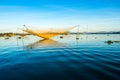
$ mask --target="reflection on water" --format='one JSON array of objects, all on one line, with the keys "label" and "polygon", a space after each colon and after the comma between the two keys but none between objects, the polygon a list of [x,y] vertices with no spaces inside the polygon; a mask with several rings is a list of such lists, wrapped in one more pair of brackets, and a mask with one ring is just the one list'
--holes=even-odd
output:
[{"label": "reflection on water", "polygon": [[50,39],[41,39],[43,40],[39,40],[26,46],[28,49],[33,49],[39,47],[54,47],[67,46],[63,43],[61,43],[57,41]]},{"label": "reflection on water", "polygon": [[[116,41],[120,41],[120,35],[81,35],[79,36],[79,40],[76,40],[76,35],[71,35],[71,37],[65,37],[61,39],[60,36],[54,38],[51,40],[49,39],[39,40],[42,39],[34,36],[26,36],[23,38],[19,39],[16,37],[12,37],[7,40],[3,39],[5,38],[0,38],[0,80],[120,80],[120,43],[116,43],[109,45],[104,42],[108,40]],[[31,51],[29,55],[28,49]]]}]

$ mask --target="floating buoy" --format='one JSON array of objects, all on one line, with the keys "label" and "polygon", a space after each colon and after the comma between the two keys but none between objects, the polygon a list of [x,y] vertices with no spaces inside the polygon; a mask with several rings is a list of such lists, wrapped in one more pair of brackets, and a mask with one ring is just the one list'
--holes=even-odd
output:
[{"label": "floating buoy", "polygon": [[21,37],[18,37],[18,39],[21,39]]},{"label": "floating buoy", "polygon": [[78,36],[77,38],[76,36],[76,40],[79,40]]},{"label": "floating buoy", "polygon": [[63,38],[63,36],[60,36],[60,38]]}]

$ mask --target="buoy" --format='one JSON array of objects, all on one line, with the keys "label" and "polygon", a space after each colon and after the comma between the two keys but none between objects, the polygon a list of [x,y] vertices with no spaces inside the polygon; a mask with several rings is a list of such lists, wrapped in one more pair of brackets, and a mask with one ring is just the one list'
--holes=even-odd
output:
[{"label": "buoy", "polygon": [[21,37],[18,37],[18,39],[21,39]]},{"label": "buoy", "polygon": [[60,36],[60,38],[63,38],[63,36]]},{"label": "buoy", "polygon": [[77,40],[79,40],[78,36],[76,39]]}]

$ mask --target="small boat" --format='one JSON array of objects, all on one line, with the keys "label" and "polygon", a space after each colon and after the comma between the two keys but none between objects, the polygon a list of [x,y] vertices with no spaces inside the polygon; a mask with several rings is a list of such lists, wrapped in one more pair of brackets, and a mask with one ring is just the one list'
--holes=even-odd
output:
[{"label": "small boat", "polygon": [[9,39],[9,37],[5,37],[4,39]]}]

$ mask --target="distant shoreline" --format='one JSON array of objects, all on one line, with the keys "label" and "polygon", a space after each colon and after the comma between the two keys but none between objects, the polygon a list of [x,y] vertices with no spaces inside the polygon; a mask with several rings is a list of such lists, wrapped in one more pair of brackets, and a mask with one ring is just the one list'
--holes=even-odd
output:
[{"label": "distant shoreline", "polygon": [[[72,32],[67,34],[120,34],[120,32],[102,32],[104,33],[100,32],[90,32],[86,33],[88,32],[82,33],[76,33]],[[28,33],[15,33],[9,32],[11,33],[0,33],[0,35],[7,35],[11,34],[18,35],[24,34],[27,35],[32,35]]]},{"label": "distant shoreline", "polygon": [[69,33],[72,34],[120,34],[120,33]]}]

